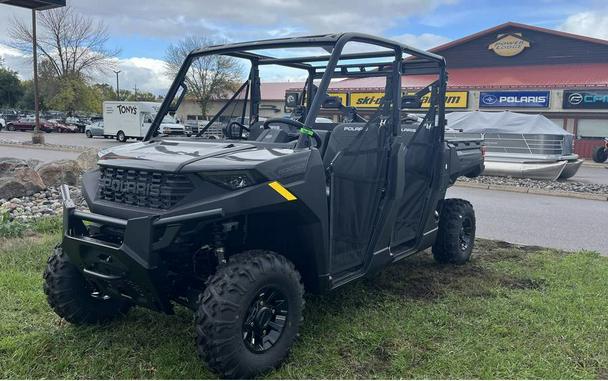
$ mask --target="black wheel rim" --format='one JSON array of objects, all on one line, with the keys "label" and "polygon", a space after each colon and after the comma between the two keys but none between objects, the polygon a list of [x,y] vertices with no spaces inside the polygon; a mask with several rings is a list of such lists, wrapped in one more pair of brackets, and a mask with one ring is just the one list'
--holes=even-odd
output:
[{"label": "black wheel rim", "polygon": [[257,293],[248,310],[243,324],[242,333],[243,340],[247,348],[254,353],[262,353],[272,348],[280,339],[286,326],[287,322],[289,308],[287,299],[284,293],[274,286],[269,286],[264,288]]},{"label": "black wheel rim", "polygon": [[460,246],[462,251],[466,251],[471,246],[473,237],[473,225],[472,220],[468,217],[463,217],[461,229],[459,234],[459,238]]}]

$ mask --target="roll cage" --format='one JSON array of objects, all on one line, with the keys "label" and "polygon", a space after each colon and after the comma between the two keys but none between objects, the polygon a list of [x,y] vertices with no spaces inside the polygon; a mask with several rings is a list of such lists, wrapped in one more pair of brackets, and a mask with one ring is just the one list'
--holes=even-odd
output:
[{"label": "roll cage", "polygon": [[[249,106],[249,122],[253,123],[258,122],[261,97],[260,86],[260,66],[269,65],[276,65],[308,71],[308,77],[303,93],[315,95],[302,97],[305,101],[303,118],[305,128],[313,129],[333,78],[387,77],[386,96],[390,95],[390,103],[399,107],[392,107],[392,117],[393,135],[398,135],[402,108],[401,76],[411,74],[436,74],[438,79],[415,94],[418,98],[430,92],[430,104],[429,111],[435,117],[441,140],[443,140],[445,121],[445,92],[447,80],[446,63],[443,57],[390,40],[359,33],[334,34],[264,40],[212,46],[193,50],[186,58],[171,86],[144,140],[148,141],[156,134],[163,118],[169,112],[176,112],[186,93],[185,77],[193,61],[201,56],[220,55],[249,60],[252,65],[248,78],[220,111],[219,115],[245,90],[245,104],[240,119],[244,120],[247,106]],[[315,48],[323,49],[331,53],[325,55],[298,57],[274,57],[256,53],[261,50],[299,48]],[[386,49],[382,51],[373,51],[358,53],[345,53],[344,48],[348,42],[362,43]],[[298,140],[297,147],[303,147],[308,136],[302,134]],[[373,62],[372,59],[394,57],[394,62]],[[199,135],[213,123],[213,118],[202,130]],[[340,63],[344,61],[358,61],[354,63]],[[181,87],[182,92],[174,102]],[[318,80],[318,87],[313,83]]]}]

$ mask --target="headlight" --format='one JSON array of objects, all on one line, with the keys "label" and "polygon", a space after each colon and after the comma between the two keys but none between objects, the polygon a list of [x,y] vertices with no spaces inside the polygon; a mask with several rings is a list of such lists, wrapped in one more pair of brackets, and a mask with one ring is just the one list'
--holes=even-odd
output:
[{"label": "headlight", "polygon": [[199,173],[206,180],[228,189],[235,190],[258,184],[266,180],[258,173],[254,171],[224,171],[220,172],[211,172]]}]

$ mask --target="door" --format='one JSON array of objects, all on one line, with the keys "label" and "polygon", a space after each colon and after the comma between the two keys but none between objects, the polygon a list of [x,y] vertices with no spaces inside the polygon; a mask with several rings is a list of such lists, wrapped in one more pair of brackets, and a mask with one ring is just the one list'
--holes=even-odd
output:
[{"label": "door", "polygon": [[389,131],[385,112],[379,112],[366,123],[344,123],[336,126],[331,134],[324,157],[324,162],[329,174],[330,236],[330,263],[332,275],[355,271],[363,265],[372,247],[371,242],[379,212],[380,204],[384,193],[383,189],[386,181],[386,171],[387,153],[386,142]]},{"label": "door", "polygon": [[436,149],[435,142],[438,127],[434,123],[435,117],[434,113],[429,113],[423,121],[403,120],[401,126],[401,134],[397,140],[399,146],[397,150],[398,154],[391,157],[396,161],[392,167],[396,169],[396,174],[398,187],[395,192],[394,205],[395,209],[394,226],[391,238],[391,249],[399,249],[404,250],[415,245],[418,237],[422,232],[425,217],[429,215],[432,205],[428,205],[427,200],[433,197],[431,185],[434,170],[443,153]]}]

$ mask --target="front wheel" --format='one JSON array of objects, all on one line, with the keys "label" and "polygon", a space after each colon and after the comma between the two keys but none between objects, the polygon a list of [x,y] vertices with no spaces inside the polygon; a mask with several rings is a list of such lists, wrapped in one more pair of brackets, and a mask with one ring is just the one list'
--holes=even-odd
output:
[{"label": "front wheel", "polygon": [[297,336],[302,320],[304,301],[303,296],[304,292],[300,276],[293,264],[281,255],[265,251],[248,251],[230,258],[228,264],[220,268],[210,281],[207,287],[200,297],[196,318],[197,346],[199,355],[211,369],[228,378],[250,378],[274,369],[285,359]]},{"label": "front wheel", "polygon": [[8,125],[7,128],[9,131],[14,131],[16,130],[14,126],[12,125]]},{"label": "front wheel", "polygon": [[474,246],[476,223],[475,215],[473,207],[468,201],[459,199],[445,199],[440,212],[440,217],[437,237],[432,248],[433,256],[437,262],[444,263],[464,264],[469,260]]},{"label": "front wheel", "polygon": [[127,138],[124,132],[122,131],[118,131],[117,136],[117,140],[120,142],[126,142],[127,140]]},{"label": "front wheel", "polygon": [[90,130],[87,130],[85,133],[86,137],[88,138],[92,138],[92,134]]},{"label": "front wheel", "polygon": [[108,322],[126,314],[130,307],[130,303],[107,296],[93,284],[87,281],[75,265],[71,263],[61,248],[57,247],[49,259],[44,274],[44,291],[47,296],[48,303],[55,313],[69,322],[78,325],[88,325]]}]

